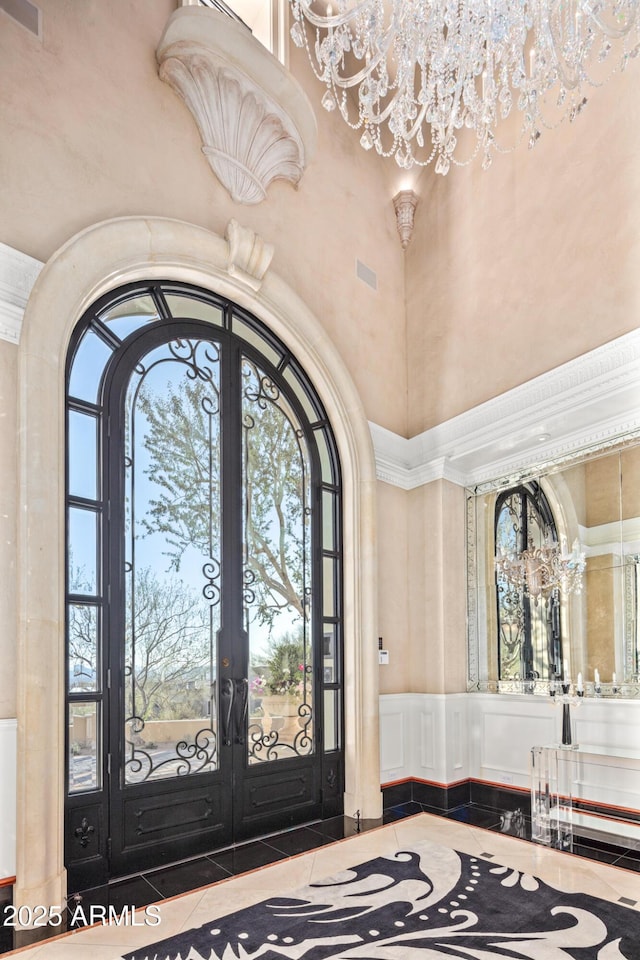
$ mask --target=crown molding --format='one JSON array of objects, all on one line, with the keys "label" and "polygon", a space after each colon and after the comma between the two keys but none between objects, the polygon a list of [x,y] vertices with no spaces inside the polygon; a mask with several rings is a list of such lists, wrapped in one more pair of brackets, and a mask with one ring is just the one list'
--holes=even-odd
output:
[{"label": "crown molding", "polygon": [[438,479],[446,479],[464,486],[472,486],[500,479],[507,482],[535,469],[546,467],[640,435],[640,332],[639,328],[410,439],[403,438],[375,424],[370,424],[379,479],[407,490]]},{"label": "crown molding", "polygon": [[24,313],[29,296],[42,267],[43,263],[3,243],[0,243],[0,339],[19,344]]}]

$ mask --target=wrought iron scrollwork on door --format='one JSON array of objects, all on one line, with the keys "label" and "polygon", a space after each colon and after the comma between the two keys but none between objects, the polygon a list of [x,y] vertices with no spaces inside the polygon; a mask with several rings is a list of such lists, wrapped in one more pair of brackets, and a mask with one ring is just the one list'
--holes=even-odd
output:
[{"label": "wrought iron scrollwork on door", "polygon": [[253,721],[249,726],[248,757],[255,762],[276,760],[294,756],[308,756],[313,750],[313,712],[311,704],[304,702],[297,706],[296,712],[293,716],[294,721],[300,729],[288,742],[282,734],[285,717],[271,717],[269,723],[271,728],[267,729],[265,721]]},{"label": "wrought iron scrollwork on door", "polygon": [[87,847],[92,837],[95,833],[95,827],[90,823],[86,817],[83,817],[79,826],[75,829],[74,834],[80,844],[83,848]]}]

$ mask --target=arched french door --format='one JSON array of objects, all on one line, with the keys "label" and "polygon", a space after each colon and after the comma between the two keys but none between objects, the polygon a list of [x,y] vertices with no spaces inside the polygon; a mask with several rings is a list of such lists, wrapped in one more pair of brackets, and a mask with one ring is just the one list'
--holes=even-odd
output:
[{"label": "arched french door", "polygon": [[293,356],[254,316],[202,289],[155,281],[116,290],[93,305],[73,333],[67,364],[67,743],[65,858],[70,893],[125,874],[292,824],[340,812],[344,785],[342,738],[341,493],[339,462],[329,422],[315,391]]}]

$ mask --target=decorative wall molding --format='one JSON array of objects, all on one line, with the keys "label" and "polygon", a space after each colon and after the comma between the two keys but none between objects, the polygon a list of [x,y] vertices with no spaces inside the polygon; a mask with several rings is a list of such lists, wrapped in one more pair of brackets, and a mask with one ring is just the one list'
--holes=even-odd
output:
[{"label": "decorative wall molding", "polygon": [[415,778],[439,784],[447,784],[464,780],[469,776],[468,755],[468,694],[432,694],[404,693],[380,696],[380,768],[382,784],[411,778]]},{"label": "decorative wall molding", "polygon": [[297,185],[315,148],[317,131],[313,109],[302,89],[286,69],[242,24],[211,8],[185,6],[173,11],[157,50],[160,77],[172,87],[190,110],[199,128],[204,152],[215,174],[236,203],[255,204],[265,199],[268,186],[275,179],[285,179]]},{"label": "decorative wall molding", "polygon": [[19,344],[25,307],[36,280],[43,266],[41,262],[3,243],[0,243],[0,339]]},{"label": "decorative wall molding", "polygon": [[[548,696],[478,694],[413,694],[380,695],[381,784],[413,778],[448,785],[468,778],[526,790],[530,789],[530,751],[532,746],[559,742],[561,729],[561,709]],[[640,724],[640,701],[585,698],[573,715],[578,743],[610,751],[612,756],[637,756],[637,731]],[[584,798],[639,809],[640,768],[636,762],[633,773],[611,775],[604,765],[593,764],[584,780]],[[396,741],[401,730],[405,739],[401,748]]]},{"label": "decorative wall molding", "polygon": [[233,277],[245,283],[254,291],[259,290],[266,272],[271,262],[274,251],[273,245],[266,242],[251,230],[240,225],[236,220],[232,219],[227,226],[225,237],[229,246],[228,273]]},{"label": "decorative wall molding", "polygon": [[537,467],[611,444],[626,437],[640,435],[640,332],[639,328],[410,439],[403,438],[375,424],[370,425],[376,455],[378,479],[408,490],[442,478],[466,486],[474,486],[490,480],[521,474]]}]

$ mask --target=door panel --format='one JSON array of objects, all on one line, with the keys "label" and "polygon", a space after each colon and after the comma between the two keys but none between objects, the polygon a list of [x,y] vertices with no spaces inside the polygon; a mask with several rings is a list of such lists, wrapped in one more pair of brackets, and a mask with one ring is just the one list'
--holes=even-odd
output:
[{"label": "door panel", "polygon": [[155,347],[138,361],[127,385],[124,406],[125,441],[121,459],[124,476],[123,518],[125,595],[124,600],[124,782],[128,784],[217,770],[219,762],[214,693],[217,674],[217,636],[220,625],[220,554],[221,530],[220,467],[220,347],[213,341],[181,338]]},{"label": "door panel", "polygon": [[225,845],[228,841],[231,812],[231,800],[227,784],[218,777],[216,782],[205,776],[194,776],[182,780],[128,788],[112,805],[112,829],[114,840],[118,837],[118,844],[113,843],[112,874],[126,874]]},{"label": "door panel", "polygon": [[[233,343],[181,331],[181,336],[139,346],[125,379],[113,388],[112,407],[123,402],[124,444],[116,440],[122,463],[107,485],[120,497],[111,514],[120,517],[119,552],[111,543],[109,568],[116,600],[110,623],[112,665],[122,682],[112,700],[112,754],[118,757],[117,774],[111,781],[112,868],[123,873],[138,863],[162,862],[170,855],[222,844],[284,824],[319,815],[320,789],[313,703],[311,520],[311,466],[302,424],[274,381]],[[250,679],[266,660],[269,688],[292,701],[291,716],[271,715],[257,742],[255,719],[249,720]],[[286,664],[272,654],[284,648],[290,657]],[[124,644],[117,643],[122,621]]]},{"label": "door panel", "polygon": [[262,765],[258,768],[252,767],[248,774],[239,781],[234,800],[237,840],[319,818],[321,814],[320,793],[320,766],[315,758]]},{"label": "door panel", "polygon": [[315,748],[313,697],[312,591],[310,457],[300,420],[286,397],[260,366],[244,355],[242,362],[243,492],[243,543],[244,623],[249,642],[249,686],[251,691],[248,764],[252,765],[312,754]]}]

